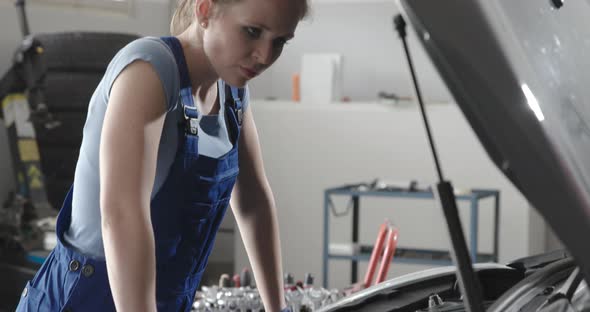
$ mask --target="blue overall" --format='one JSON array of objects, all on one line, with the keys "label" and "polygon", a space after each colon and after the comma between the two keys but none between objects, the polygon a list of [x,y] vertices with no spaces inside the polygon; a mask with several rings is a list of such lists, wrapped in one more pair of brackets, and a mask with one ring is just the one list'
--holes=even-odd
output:
[{"label": "blue overall", "polygon": [[[232,94],[226,97],[226,118],[233,148],[219,159],[198,154],[198,112],[193,102],[190,79],[180,42],[174,37],[164,37],[164,41],[169,45],[176,59],[181,79],[181,98],[186,122],[180,126],[178,149],[166,181],[151,202],[151,217],[155,240],[156,264],[156,298],[158,311],[190,311],[195,293],[199,284],[218,229],[227,209],[232,189],[238,174],[238,144],[242,115],[242,90],[228,86],[225,92]],[[96,259],[82,255],[65,244],[64,235],[71,223],[72,189],[66,197],[58,217],[56,230],[58,243],[35,276],[23,291],[17,311],[115,311],[104,259]]]}]

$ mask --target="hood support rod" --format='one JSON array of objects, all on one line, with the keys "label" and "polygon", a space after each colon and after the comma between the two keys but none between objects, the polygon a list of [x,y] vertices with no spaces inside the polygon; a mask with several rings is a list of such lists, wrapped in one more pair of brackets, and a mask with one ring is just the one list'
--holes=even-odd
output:
[{"label": "hood support rod", "polygon": [[442,172],[428,120],[410,53],[406,40],[406,23],[402,16],[399,14],[394,17],[394,25],[403,43],[404,49],[424,122],[426,131],[430,145],[439,179],[434,192],[440,206],[444,213],[453,247],[451,253],[453,260],[457,267],[457,276],[466,309],[470,312],[484,312],[482,297],[481,286],[478,278],[474,271],[459,216],[454,193],[452,185],[449,181],[445,181]]}]

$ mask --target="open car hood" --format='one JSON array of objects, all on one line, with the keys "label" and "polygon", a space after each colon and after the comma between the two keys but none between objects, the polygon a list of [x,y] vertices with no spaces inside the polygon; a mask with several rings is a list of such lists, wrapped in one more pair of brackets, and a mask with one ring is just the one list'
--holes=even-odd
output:
[{"label": "open car hood", "polygon": [[416,31],[426,50],[467,119],[493,161],[542,215],[578,262],[586,277],[590,277],[590,249],[586,240],[590,235],[590,0],[559,0],[399,0],[404,15]]}]

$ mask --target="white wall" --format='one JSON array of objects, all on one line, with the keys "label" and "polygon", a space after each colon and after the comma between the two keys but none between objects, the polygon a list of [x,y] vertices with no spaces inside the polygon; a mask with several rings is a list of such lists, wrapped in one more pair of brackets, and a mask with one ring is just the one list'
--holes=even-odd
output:
[{"label": "white wall", "polygon": [[[300,71],[301,57],[304,53],[317,53],[328,52],[341,53],[343,57],[343,96],[348,96],[357,101],[374,101],[379,91],[393,92],[403,96],[414,96],[413,87],[410,83],[408,68],[400,39],[393,26],[393,17],[398,11],[393,1],[372,1],[364,4],[363,0],[355,1],[329,1],[315,0],[310,17],[298,27],[295,38],[285,48],[282,56],[267,72],[251,83],[256,98],[273,97],[283,99],[291,99],[291,74]],[[450,96],[414,35],[409,27],[409,43],[425,99],[440,101],[450,100]]]},{"label": "white wall", "polygon": [[[299,103],[254,101],[252,105],[260,137],[267,173],[275,195],[278,209],[282,242],[284,267],[302,280],[304,272],[312,272],[321,283],[323,212],[323,189],[350,183],[368,182],[376,178],[387,178],[398,180],[436,181],[434,167],[419,111],[415,104],[399,108],[367,103],[312,105]],[[457,107],[453,104],[427,106],[445,177],[457,188],[492,188],[501,190],[500,262],[528,255],[528,203],[492,163]],[[380,224],[388,217],[400,228],[399,247],[449,248],[449,240],[443,215],[431,200],[361,199],[360,241],[364,244],[373,244]],[[480,203],[479,251],[492,252],[492,200],[485,200]],[[350,217],[333,219],[331,234],[334,242],[350,242]],[[343,287],[349,283],[349,265],[333,260],[331,274],[330,287]],[[394,264],[389,275],[394,276],[426,267],[400,264]],[[469,203],[463,202],[459,205],[465,227],[469,218]],[[248,264],[243,250],[237,250],[236,269]],[[345,208],[345,200],[336,200],[339,211]],[[360,273],[364,275],[365,267],[360,265]]]}]

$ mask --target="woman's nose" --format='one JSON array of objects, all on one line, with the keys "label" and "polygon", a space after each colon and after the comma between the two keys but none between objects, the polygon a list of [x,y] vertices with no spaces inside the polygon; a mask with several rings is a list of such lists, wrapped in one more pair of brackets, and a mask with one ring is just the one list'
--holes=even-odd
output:
[{"label": "woman's nose", "polygon": [[258,63],[264,65],[269,65],[272,61],[274,56],[273,54],[273,50],[272,43],[265,42],[263,43],[262,43],[256,48],[254,57],[257,62]]}]

